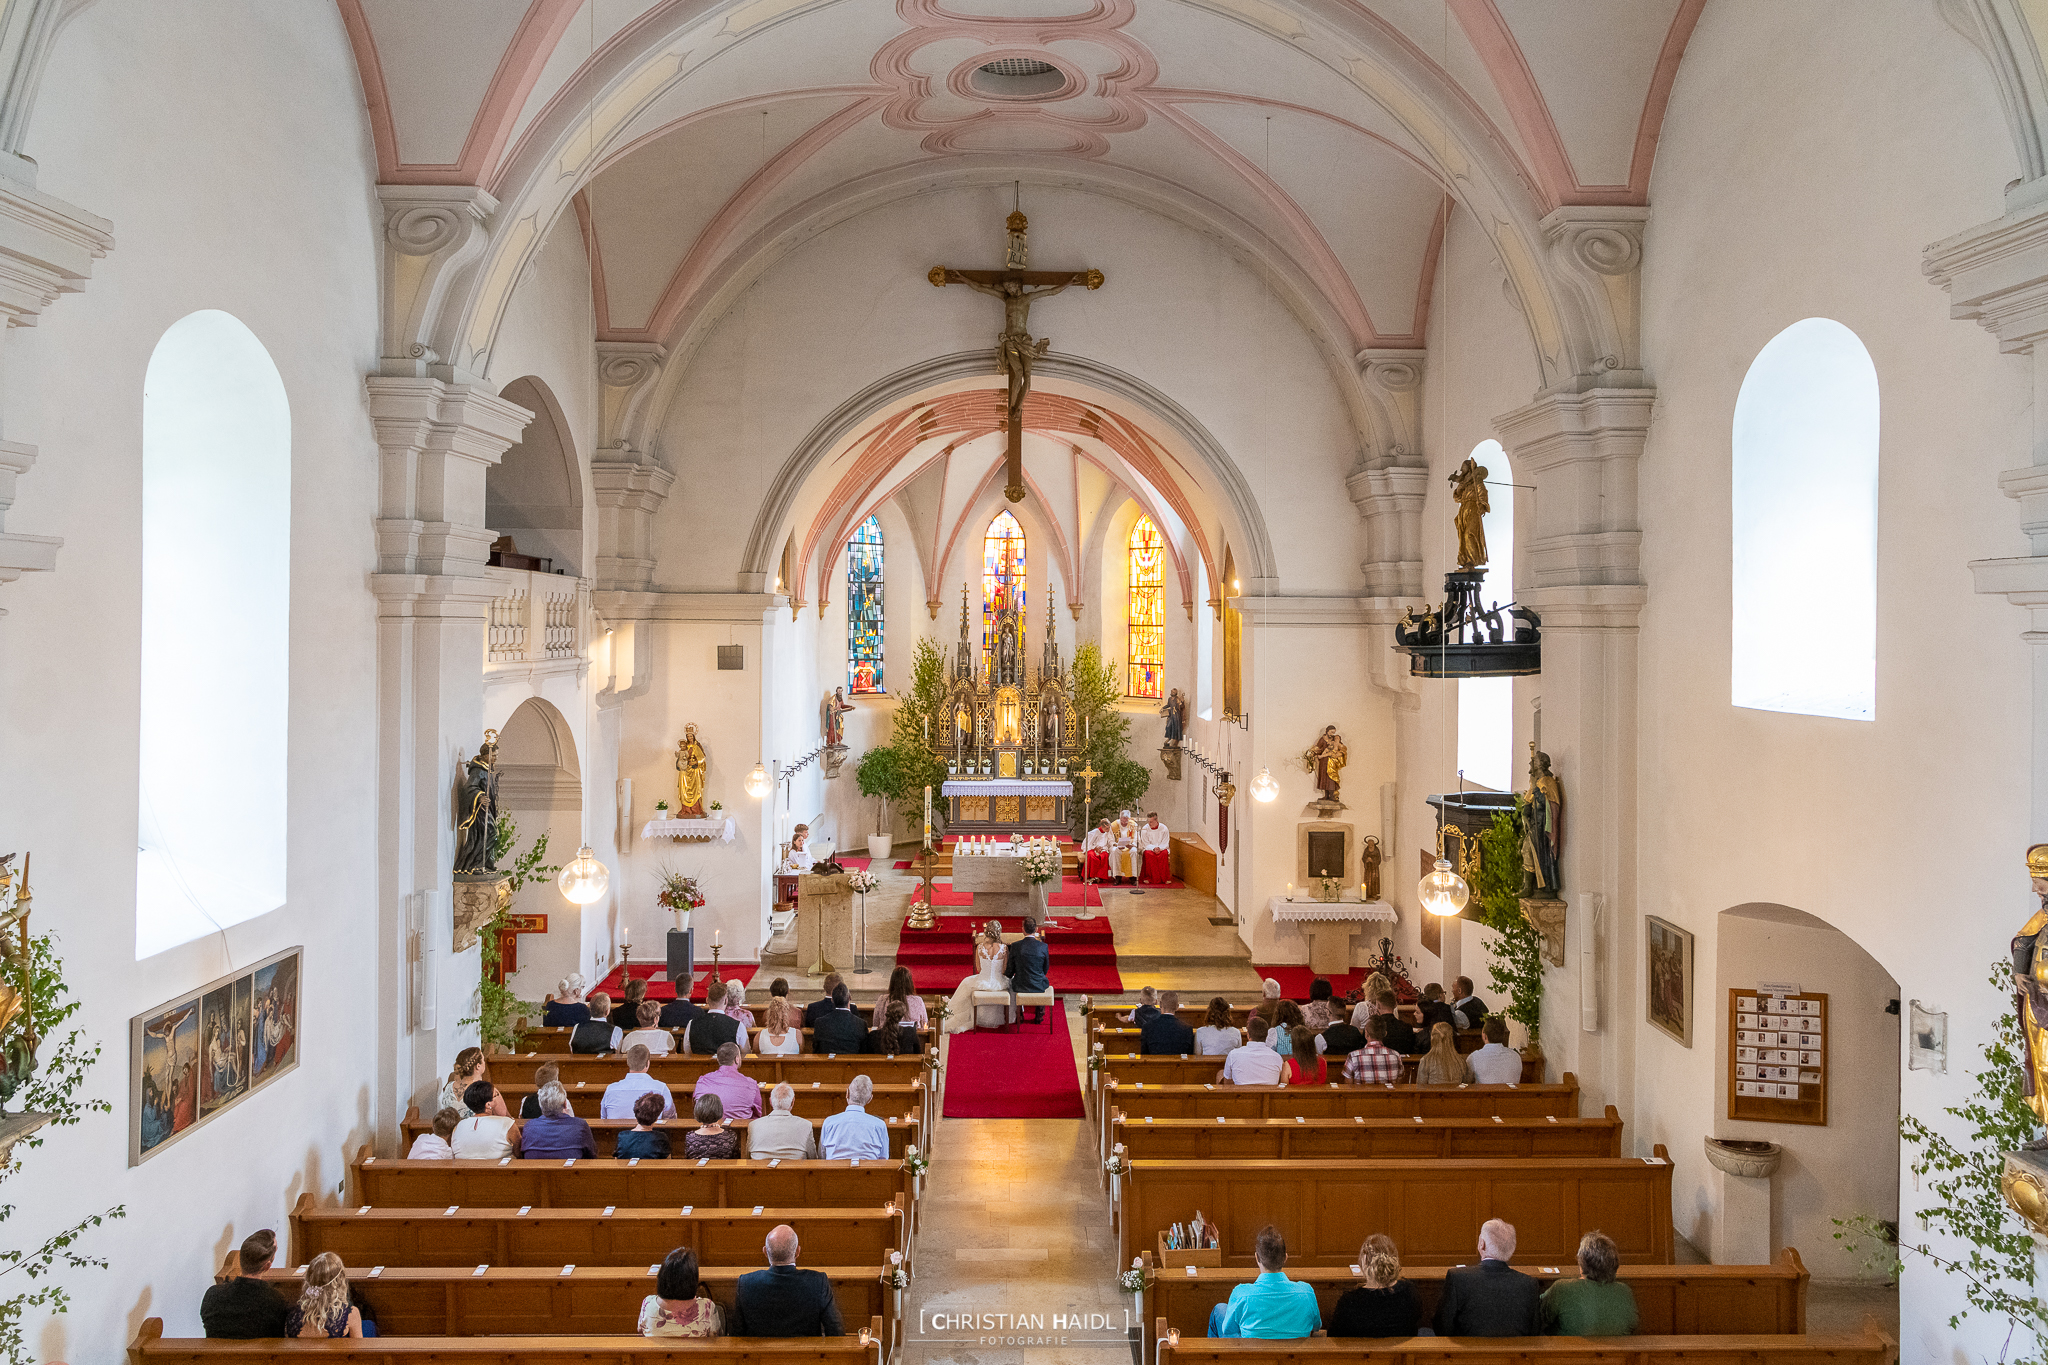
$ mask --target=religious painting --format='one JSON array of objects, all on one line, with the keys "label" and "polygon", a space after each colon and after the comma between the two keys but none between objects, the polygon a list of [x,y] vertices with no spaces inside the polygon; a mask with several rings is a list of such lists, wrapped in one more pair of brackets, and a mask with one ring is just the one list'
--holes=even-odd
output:
[{"label": "religious painting", "polygon": [[848,692],[855,694],[883,692],[883,585],[884,549],[878,519],[871,514],[856,530],[847,547],[848,635]]},{"label": "religious painting", "polygon": [[1133,697],[1158,698],[1164,697],[1163,672],[1164,651],[1163,574],[1165,547],[1160,531],[1149,516],[1141,516],[1131,531],[1128,546],[1128,569],[1127,625],[1128,631],[1127,694]]},{"label": "religious painting", "polygon": [[1653,915],[1646,917],[1647,1020],[1685,1046],[1691,1047],[1693,1000],[1694,935]]},{"label": "religious painting", "polygon": [[129,1164],[137,1164],[296,1067],[302,950],[294,947],[247,968],[208,983],[130,1021]]}]

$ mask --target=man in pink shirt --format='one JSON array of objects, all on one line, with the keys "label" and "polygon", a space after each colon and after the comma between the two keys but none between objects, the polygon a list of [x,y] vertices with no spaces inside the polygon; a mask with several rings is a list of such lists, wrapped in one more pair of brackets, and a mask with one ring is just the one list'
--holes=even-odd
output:
[{"label": "man in pink shirt", "polygon": [[735,1043],[726,1043],[718,1048],[715,1057],[719,1065],[716,1070],[702,1075],[696,1082],[693,1095],[715,1094],[723,1104],[726,1121],[750,1119],[763,1112],[758,1084],[739,1070],[741,1051]]}]

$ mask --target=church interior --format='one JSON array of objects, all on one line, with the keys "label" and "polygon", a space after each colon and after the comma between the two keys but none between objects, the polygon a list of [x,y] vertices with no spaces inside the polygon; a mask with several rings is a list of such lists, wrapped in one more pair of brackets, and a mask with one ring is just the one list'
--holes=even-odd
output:
[{"label": "church interior", "polygon": [[519,1365],[594,1357],[760,1365],[1628,1358],[1850,1365],[2038,1359],[2048,1343],[2048,655],[2048,164],[2048,9],[2019,0],[0,0],[0,750],[0,1296],[6,1362],[242,1363],[324,1352]]}]

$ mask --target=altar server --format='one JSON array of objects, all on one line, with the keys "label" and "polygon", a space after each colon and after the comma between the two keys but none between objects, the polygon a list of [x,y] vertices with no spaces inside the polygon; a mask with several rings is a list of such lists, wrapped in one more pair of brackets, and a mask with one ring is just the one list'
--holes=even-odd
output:
[{"label": "altar server", "polygon": [[1082,847],[1084,859],[1084,881],[1095,882],[1106,880],[1110,873],[1110,859],[1113,842],[1108,818],[1098,821],[1097,827],[1085,836]]},{"label": "altar server", "polygon": [[1112,831],[1113,835],[1110,874],[1113,880],[1135,882],[1138,870],[1137,837],[1139,827],[1127,808],[1122,811]]},{"label": "altar server", "polygon": [[1142,882],[1149,885],[1163,885],[1171,880],[1170,861],[1170,831],[1161,825],[1156,812],[1148,812],[1147,823],[1138,831],[1137,845],[1142,861]]}]

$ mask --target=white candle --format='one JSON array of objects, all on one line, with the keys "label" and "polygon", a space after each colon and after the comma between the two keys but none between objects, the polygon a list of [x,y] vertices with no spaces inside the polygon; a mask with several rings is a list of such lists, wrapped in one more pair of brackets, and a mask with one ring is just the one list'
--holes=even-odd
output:
[{"label": "white candle", "polygon": [[721,946],[722,930],[714,930],[714,946]]},{"label": "white candle", "polygon": [[620,942],[622,947],[630,947],[630,929],[627,927],[621,927]]}]

